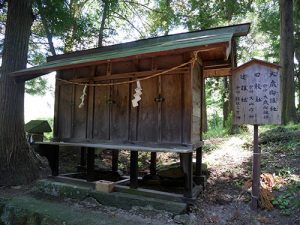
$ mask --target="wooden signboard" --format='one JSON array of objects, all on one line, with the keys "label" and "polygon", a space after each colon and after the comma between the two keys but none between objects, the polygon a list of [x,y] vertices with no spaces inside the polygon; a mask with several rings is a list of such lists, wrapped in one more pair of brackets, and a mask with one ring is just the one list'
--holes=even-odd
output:
[{"label": "wooden signboard", "polygon": [[250,124],[254,125],[253,153],[252,176],[252,196],[251,207],[255,210],[257,209],[260,190],[260,161],[261,151],[258,144],[258,125],[263,124],[281,124],[281,111],[280,74],[278,65],[255,59],[254,59],[233,70],[232,76],[233,86],[232,84],[234,115],[234,124]]},{"label": "wooden signboard", "polygon": [[233,72],[233,91],[234,124],[281,124],[281,109],[280,86],[280,74],[278,65],[254,59],[249,62],[237,68]]}]

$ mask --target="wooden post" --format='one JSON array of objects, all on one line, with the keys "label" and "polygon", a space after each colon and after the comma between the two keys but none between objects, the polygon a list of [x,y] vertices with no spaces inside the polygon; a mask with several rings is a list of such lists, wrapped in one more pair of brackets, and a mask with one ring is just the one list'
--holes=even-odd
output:
[{"label": "wooden post", "polygon": [[133,188],[137,188],[138,186],[138,151],[131,151],[130,154],[130,187]]},{"label": "wooden post", "polygon": [[80,165],[77,167],[77,171],[80,172],[85,170],[86,164],[86,149],[85,147],[81,147],[80,151],[81,153],[80,161]]},{"label": "wooden post", "polygon": [[[196,160],[195,179],[195,183],[198,185],[202,184],[204,190],[204,185],[205,181],[203,177],[202,176],[202,146],[196,149]],[[205,83],[203,71],[203,66],[201,66],[200,79],[201,92],[200,93],[200,112],[203,112],[205,98],[204,100],[204,97],[205,88],[204,81]],[[203,141],[203,124],[202,119],[203,121],[203,115],[201,115],[200,124],[200,141]]]},{"label": "wooden post", "polygon": [[94,165],[95,161],[94,163],[95,157],[95,149],[93,148],[87,148],[87,181],[94,181]]},{"label": "wooden post", "polygon": [[195,177],[196,177],[195,181],[197,185],[201,185],[200,184],[204,185],[204,180],[201,178],[202,174],[202,147],[200,147],[196,149],[196,162]]},{"label": "wooden post", "polygon": [[81,157],[80,164],[82,167],[86,166],[86,151],[85,147],[81,147]]},{"label": "wooden post", "polygon": [[52,151],[51,156],[52,160],[51,160],[50,164],[52,171],[52,176],[58,176],[59,174],[59,146],[57,145],[52,145]]},{"label": "wooden post", "polygon": [[184,175],[184,196],[188,198],[192,198],[193,196],[193,192],[192,194],[193,188],[193,174],[192,157],[192,153],[180,153],[183,167],[182,167]]},{"label": "wooden post", "polygon": [[157,153],[155,152],[151,152],[151,156],[150,167],[150,175],[156,175],[156,165]]},{"label": "wooden post", "polygon": [[112,170],[113,172],[117,172],[118,170],[118,162],[119,154],[119,150],[112,150]]},{"label": "wooden post", "polygon": [[260,159],[261,153],[260,149],[258,145],[258,125],[254,125],[254,140],[253,155],[253,159],[252,178],[253,182],[252,183],[252,195],[251,206],[253,210],[256,210],[257,209],[259,196],[260,190],[260,174],[261,170],[260,165]]}]

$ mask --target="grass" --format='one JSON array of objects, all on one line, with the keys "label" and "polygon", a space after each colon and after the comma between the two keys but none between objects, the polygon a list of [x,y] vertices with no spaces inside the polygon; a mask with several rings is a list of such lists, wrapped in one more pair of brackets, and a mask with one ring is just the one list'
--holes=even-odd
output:
[{"label": "grass", "polygon": [[300,209],[300,181],[295,181],[288,185],[286,191],[277,196],[272,202],[274,206],[280,209],[282,214],[286,215],[290,215],[295,209]]},{"label": "grass", "polygon": [[227,129],[226,129],[221,126],[218,127],[210,128],[209,128],[207,132],[205,132],[203,136],[205,138],[203,139],[208,139],[217,138],[224,137],[228,136],[228,132]]},{"label": "grass", "polygon": [[218,149],[219,146],[215,144],[207,144],[203,146],[203,152],[208,153],[209,153],[217,149]]},{"label": "grass", "polygon": [[265,132],[269,130],[275,129],[279,127],[284,127],[284,128],[289,130],[291,131],[300,130],[300,123],[290,123],[286,125],[265,125],[259,126],[259,132],[261,133]]}]

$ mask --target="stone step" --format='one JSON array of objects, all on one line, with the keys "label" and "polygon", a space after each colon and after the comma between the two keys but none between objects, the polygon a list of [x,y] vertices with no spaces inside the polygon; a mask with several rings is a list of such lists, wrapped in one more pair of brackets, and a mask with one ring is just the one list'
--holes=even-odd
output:
[{"label": "stone step", "polygon": [[86,198],[91,197],[97,200],[100,204],[119,208],[128,210],[135,206],[142,207],[151,207],[157,210],[164,210],[170,212],[174,214],[179,214],[185,212],[187,208],[187,204],[183,202],[169,201],[165,199],[161,199],[152,197],[120,192],[113,192],[109,193],[99,192],[90,187],[80,185],[54,181],[50,179],[45,179],[37,182],[35,192],[45,194],[51,196],[62,198],[68,198],[80,200],[84,200]]},{"label": "stone step", "polygon": [[103,213],[99,211],[91,210],[83,208],[79,208],[73,207],[61,201],[57,201],[44,199],[39,199],[29,195],[25,195],[27,196],[16,197],[6,201],[0,201],[0,224],[7,225],[7,224],[20,225],[90,225],[113,225],[117,224],[124,225],[135,225],[140,224],[144,221],[136,221],[127,218],[123,216],[116,215],[112,216],[108,214]]}]

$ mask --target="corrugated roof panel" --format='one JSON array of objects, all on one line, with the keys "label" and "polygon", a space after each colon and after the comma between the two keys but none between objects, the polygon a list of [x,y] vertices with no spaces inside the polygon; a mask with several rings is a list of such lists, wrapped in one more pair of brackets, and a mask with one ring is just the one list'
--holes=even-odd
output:
[{"label": "corrugated roof panel", "polygon": [[215,35],[210,35],[201,37],[197,37],[187,38],[180,40],[175,40],[167,42],[161,43],[157,43],[140,47],[134,47],[130,49],[118,49],[105,52],[91,54],[62,59],[57,60],[46,63],[38,66],[15,72],[12,76],[20,76],[28,74],[42,75],[56,70],[64,66],[78,65],[100,61],[120,58],[150,53],[172,50],[178,49],[182,49],[192,47],[208,45],[218,43],[223,43],[230,42],[233,35],[233,33],[227,33],[223,34]]},{"label": "corrugated roof panel", "polygon": [[246,35],[249,31],[250,27],[250,23],[244,23],[246,24],[241,24],[224,27],[220,27],[204,30],[190,32],[157,37],[140,40],[126,43],[80,51],[54,56],[47,58],[48,62],[44,64],[12,73],[11,75],[22,80],[28,80],[41,75],[66,68],[70,68],[74,65],[78,67],[85,65],[90,65],[98,61],[115,60],[121,58],[147,54],[180,49],[185,49],[185,48],[209,45],[213,44],[230,42],[232,37]]}]

